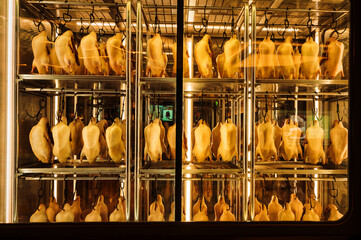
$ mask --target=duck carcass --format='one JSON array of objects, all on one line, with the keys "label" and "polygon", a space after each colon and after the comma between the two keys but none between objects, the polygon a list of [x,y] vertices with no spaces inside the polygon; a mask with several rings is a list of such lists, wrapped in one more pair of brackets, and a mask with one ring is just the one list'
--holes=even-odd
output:
[{"label": "duck carcass", "polygon": [[[321,219],[323,208],[321,203],[317,201],[314,194],[311,194],[311,200],[309,199],[307,199],[305,205],[304,203],[304,207],[305,209],[310,208],[311,208],[312,205],[312,207],[314,211],[319,217]],[[311,205],[310,204],[311,201]]]},{"label": "duck carcass", "polygon": [[58,60],[63,69],[66,73],[71,74],[75,71],[76,67],[76,65],[79,66],[80,64],[77,51],[74,44],[74,38],[73,33],[69,30],[68,30],[60,36],[59,35],[55,41],[55,49],[57,57]]},{"label": "duck carcass", "polygon": [[291,209],[295,216],[295,220],[298,221],[300,221],[302,216],[304,205],[303,207],[302,201],[301,203],[296,195],[297,194],[292,193],[290,199],[290,203]]},{"label": "duck carcass", "polygon": [[62,67],[61,67],[58,59],[56,53],[55,47],[53,47],[50,51],[49,59],[50,63],[50,65],[49,65],[51,68],[54,74],[60,75],[62,72]]},{"label": "duck carcass", "polygon": [[334,79],[340,72],[343,78],[344,77],[342,60],[344,49],[344,44],[338,41],[333,37],[332,37],[328,39],[329,43],[327,49],[327,59],[325,63],[325,70],[324,75],[330,78],[330,79]]},{"label": "duck carcass", "polygon": [[220,217],[219,221],[235,221],[235,217],[233,213],[230,210],[229,205],[225,203],[225,204],[222,205],[221,217]]},{"label": "duck carcass", "polygon": [[276,58],[275,53],[275,46],[274,42],[270,40],[270,37],[267,37],[259,44],[258,55],[257,67],[258,77],[262,79],[268,79],[272,77],[275,77],[275,69],[276,65],[275,62]]},{"label": "duck carcass", "polygon": [[125,212],[123,206],[123,201],[126,200],[121,197],[118,198],[118,203],[116,209],[110,214],[109,219],[110,222],[125,222],[126,220]]},{"label": "duck carcass", "polygon": [[301,52],[300,54],[299,49],[297,46],[293,56],[293,60],[295,68],[295,72],[294,79],[298,79],[300,78],[300,74],[301,58]]},{"label": "duck carcass", "polygon": [[286,119],[283,127],[282,128],[282,141],[280,145],[280,151],[279,149],[280,154],[284,159],[288,161],[294,158],[298,158],[298,155],[302,153],[299,152],[299,147],[300,135],[299,128],[295,125],[291,119]]},{"label": "duck carcass", "polygon": [[150,206],[150,215],[149,215],[147,220],[151,222],[156,221],[165,221],[164,216],[164,207],[161,195],[159,195],[158,193],[157,198]]},{"label": "duck carcass", "polygon": [[[167,135],[168,144],[170,149],[170,155],[172,159],[175,159],[176,157],[176,124],[175,124],[168,128]],[[185,160],[187,148],[187,140],[184,132],[183,131],[182,142],[182,161],[184,162]]]},{"label": "duck carcass", "polygon": [[264,204],[260,213],[256,215],[254,221],[270,221],[270,219],[267,213],[267,208]]},{"label": "duck carcass", "polygon": [[273,195],[270,202],[268,206],[268,210],[270,221],[276,221],[280,220],[278,218],[279,214],[283,209],[281,205],[279,204],[277,196]]},{"label": "duck carcass", "polygon": [[204,197],[198,198],[198,201],[196,203],[193,207],[193,221],[209,221],[209,219],[207,215],[207,207],[204,201]]},{"label": "duck carcass", "polygon": [[319,52],[319,48],[318,44],[314,41],[312,37],[307,37],[306,42],[302,45],[301,50],[301,73],[305,79],[316,79],[320,72],[319,55],[318,57]]},{"label": "duck carcass", "polygon": [[32,43],[32,49],[34,57],[34,60],[33,60],[31,73],[33,73],[36,67],[37,71],[38,70],[39,74],[45,74],[49,72],[49,66],[50,62],[49,53],[50,55],[49,46],[49,42],[47,38],[47,34],[46,31],[43,31],[33,38]]},{"label": "duck carcass", "polygon": [[90,213],[86,216],[84,221],[87,222],[101,222],[102,220],[102,218],[100,214],[100,209],[98,208],[94,208],[91,213]]},{"label": "duck carcass", "polygon": [[77,196],[70,208],[70,211],[73,213],[74,217],[74,222],[82,222],[81,215],[82,215],[82,211],[80,203],[80,199],[81,201],[80,196]]},{"label": "duck carcass", "polygon": [[58,162],[64,163],[70,158],[72,158],[72,150],[70,140],[70,128],[67,124],[67,120],[65,116],[62,116],[61,121],[51,129],[54,141],[53,153],[56,158],[60,161]]},{"label": "duck carcass", "polygon": [[116,118],[111,126],[106,129],[106,141],[108,148],[108,152],[110,157],[114,162],[118,163],[122,161],[122,159],[125,159],[125,147],[122,138],[122,130],[120,126],[120,122],[119,118]]},{"label": "duck carcass", "polygon": [[289,203],[286,203],[286,205],[284,209],[279,213],[278,218],[279,221],[295,221],[295,214],[292,212],[291,207]]},{"label": "duck carcass", "polygon": [[225,58],[225,54],[223,53],[221,54],[219,54],[216,59],[217,69],[218,74],[218,78],[222,78],[222,77],[224,73],[224,68]]},{"label": "duck carcass", "polygon": [[56,216],[56,222],[74,222],[74,215],[69,204],[67,203],[66,203],[63,208]]},{"label": "duck carcass", "polygon": [[348,131],[343,125],[341,121],[334,120],[333,127],[330,132],[330,137],[331,143],[328,149],[327,155],[327,159],[330,158],[332,162],[336,165],[340,165],[344,159],[345,160],[348,156]]},{"label": "duck carcass", "polygon": [[308,207],[307,206],[306,211],[302,218],[302,221],[320,221],[320,220],[319,216],[315,213],[313,208]]},{"label": "duck carcass", "polygon": [[165,134],[165,130],[160,119],[156,119],[151,123],[145,127],[144,132],[145,143],[144,152],[144,160],[146,160],[146,156],[148,155],[151,161],[157,162],[158,160],[162,162],[162,154],[166,152],[166,147],[164,142]]},{"label": "duck carcass", "polygon": [[45,206],[44,204],[40,204],[37,210],[31,215],[30,220],[31,223],[38,222],[42,223],[46,223],[47,221],[47,216],[45,212],[46,207]]},{"label": "duck carcass", "polygon": [[210,143],[211,139],[211,130],[208,126],[205,121],[201,119],[200,121],[199,119],[198,125],[194,130],[194,141],[192,141],[194,146],[193,147],[192,151],[193,155],[192,158],[194,158],[199,162],[204,162],[207,157],[212,161],[212,155]]},{"label": "duck carcass", "polygon": [[101,217],[101,221],[104,222],[108,222],[108,208],[104,202],[104,196],[102,195],[101,194],[98,198],[97,204],[94,208],[96,211],[97,209]]},{"label": "duck carcass", "polygon": [[280,45],[277,50],[278,64],[279,62],[280,71],[283,77],[283,79],[294,79],[295,77],[295,67],[293,55],[294,55],[293,48],[291,43],[292,41],[292,37],[288,36],[285,38],[285,42]]},{"label": "duck carcass", "polygon": [[[188,78],[189,76],[189,65],[188,58],[190,57],[188,51],[186,47],[185,39],[184,38],[183,45],[183,77]],[[177,59],[177,42],[174,42],[173,46],[172,47],[173,57],[174,61],[173,70],[173,76],[176,76],[177,64],[176,65]]]},{"label": "duck carcass", "polygon": [[99,50],[101,65],[101,70],[100,74],[101,74],[105,76],[109,75],[110,68],[109,67],[109,62],[107,54],[106,45],[105,41],[104,43],[103,41],[99,46]]},{"label": "duck carcass", "polygon": [[219,156],[218,155],[218,150],[220,143],[221,139],[221,135],[220,131],[221,127],[221,123],[219,121],[216,126],[212,129],[211,136],[211,150],[215,157]]},{"label": "duck carcass", "polygon": [[125,76],[126,66],[126,52],[125,48],[122,43],[123,38],[123,34],[121,33],[117,33],[117,34],[107,40],[106,47],[107,52],[109,56],[109,64],[113,71],[118,75]]},{"label": "duck carcass", "polygon": [[211,78],[213,77],[213,73],[212,69],[213,65],[212,58],[213,54],[210,47],[212,44],[210,36],[206,33],[201,40],[195,45],[194,52],[195,60],[197,64],[199,73],[200,73],[201,77],[206,78]]},{"label": "duck carcass", "polygon": [[93,30],[92,32],[82,38],[80,42],[80,46],[81,48],[84,61],[84,65],[88,72],[93,75],[96,75],[102,72],[102,64],[101,59],[98,48],[98,45],[96,33]]},{"label": "duck carcass", "polygon": [[163,51],[162,40],[160,34],[157,33],[155,36],[147,41],[147,55],[148,59],[146,71],[146,76],[155,77],[164,77],[166,73],[167,57]]},{"label": "duck carcass", "polygon": [[52,153],[52,147],[51,140],[49,134],[50,130],[49,129],[49,122],[47,118],[43,117],[39,120],[38,124],[33,127],[30,132],[29,137],[30,144],[33,152],[38,159],[40,161],[44,163],[49,163],[53,160]]},{"label": "duck carcass", "polygon": [[315,119],[313,123],[306,131],[306,142],[307,142],[305,146],[305,158],[306,162],[309,162],[313,164],[317,164],[318,163],[321,158],[324,165],[326,161],[325,153],[323,147],[324,132],[322,128],[319,126],[319,122]]},{"label": "duck carcass", "polygon": [[49,222],[55,222],[55,218],[56,216],[61,210],[58,205],[56,199],[52,197],[50,197],[49,203],[48,207],[45,212],[46,212],[46,215]]},{"label": "duck carcass", "polygon": [[343,216],[344,215],[340,213],[337,208],[334,204],[329,204],[326,209],[326,211],[330,211],[330,215],[329,216],[328,221],[336,221],[342,218]]},{"label": "duck carcass", "polygon": [[274,131],[275,129],[268,116],[267,116],[264,123],[260,124],[257,128],[258,136],[258,143],[256,149],[256,156],[260,156],[261,159],[267,161],[272,159],[270,158],[272,158],[276,159],[277,155],[277,150],[275,144],[274,135],[275,135]]},{"label": "duck carcass", "polygon": [[277,152],[277,160],[279,156],[279,148],[282,141],[282,128],[279,127],[278,122],[275,122],[274,125],[274,139],[275,145]]},{"label": "duck carcass", "polygon": [[82,131],[84,127],[84,125],[80,118],[78,117],[77,117],[69,124],[70,132],[70,140],[72,152],[73,154],[78,156],[80,153],[83,147],[83,144]]},{"label": "duck carcass", "polygon": [[214,206],[215,221],[219,221],[222,214],[222,205],[225,204],[225,200],[223,196],[221,194],[218,199],[218,201]]},{"label": "duck carcass", "polygon": [[240,58],[241,49],[241,45],[240,41],[236,38],[236,35],[233,35],[224,45],[224,62],[223,73],[222,77],[227,78],[243,77],[241,75],[242,68]]},{"label": "duck carcass", "polygon": [[[175,203],[174,201],[171,205],[171,212],[169,216],[169,221],[175,221]],[[181,214],[181,221],[186,221],[186,217],[184,213],[184,199],[182,195],[182,202],[181,209],[182,207]]]},{"label": "duck carcass", "polygon": [[232,123],[231,119],[229,119],[223,124],[221,124],[220,131],[220,140],[219,147],[217,151],[217,160],[219,160],[221,156],[223,161],[231,161],[234,156],[236,156],[237,161],[238,159],[237,138],[237,127]]},{"label": "duck carcass", "polygon": [[82,161],[84,155],[89,162],[89,163],[93,163],[99,155],[101,147],[100,146],[100,130],[96,123],[96,119],[92,117],[88,125],[89,126],[84,127],[82,133],[84,144],[83,148],[81,152],[81,156],[80,161]]}]

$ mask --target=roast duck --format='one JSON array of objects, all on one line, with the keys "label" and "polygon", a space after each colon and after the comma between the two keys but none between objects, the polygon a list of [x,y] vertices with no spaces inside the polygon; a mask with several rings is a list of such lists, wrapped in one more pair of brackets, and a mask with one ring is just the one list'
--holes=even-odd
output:
[{"label": "roast duck", "polygon": [[126,66],[126,53],[125,48],[122,43],[123,38],[123,34],[121,33],[117,33],[117,34],[107,40],[106,47],[107,52],[109,57],[109,64],[112,70],[118,75],[125,76]]},{"label": "roast duck", "polygon": [[77,50],[75,49],[73,33],[69,30],[56,38],[55,43],[55,49],[58,61],[64,72],[68,74],[74,74],[76,67],[80,65],[78,54]]},{"label": "roast duck", "polygon": [[242,69],[240,57],[241,50],[241,44],[239,40],[237,39],[235,35],[233,35],[224,45],[224,60],[223,73],[221,76],[224,78],[230,78],[243,77],[242,74]]},{"label": "roast duck", "polygon": [[77,117],[69,124],[70,132],[70,141],[71,145],[72,153],[77,156],[80,155],[81,151],[83,147],[84,141],[83,143],[82,133],[84,126],[84,125],[80,118],[78,117]]},{"label": "roast duck", "polygon": [[343,78],[344,77],[342,60],[344,49],[344,44],[338,41],[333,37],[332,37],[328,39],[328,43],[326,51],[327,57],[325,58],[327,58],[324,65],[324,73],[325,77],[327,77],[331,79],[334,79],[340,72]]},{"label": "roast duck", "polygon": [[262,209],[259,214],[256,215],[254,219],[256,221],[270,221],[270,219],[268,215],[267,207],[264,204],[262,208]]},{"label": "roast duck", "polygon": [[324,132],[322,128],[319,126],[319,122],[316,120],[314,120],[312,125],[306,130],[306,140],[305,151],[304,153],[306,162],[309,162],[313,164],[317,164],[321,158],[323,164],[325,164],[326,160],[325,153],[323,147]]},{"label": "roast duck", "polygon": [[204,197],[200,197],[196,203],[194,204],[193,209],[193,221],[209,221],[209,219],[207,215],[207,206],[204,201]]},{"label": "roast duck", "polygon": [[164,216],[164,208],[163,201],[161,195],[159,195],[158,193],[157,198],[150,206],[150,213],[147,220],[150,222],[159,221],[165,221]]},{"label": "roast duck", "polygon": [[43,162],[44,163],[49,163],[53,160],[52,149],[52,145],[51,140],[49,135],[50,131],[49,121],[46,117],[42,117],[44,118],[41,118],[37,125],[34,126],[31,130],[29,136],[30,145],[33,152],[39,161]]},{"label": "roast duck", "polygon": [[278,218],[279,221],[295,221],[295,215],[292,211],[291,208],[290,203],[286,203],[285,209],[284,207],[283,210],[279,213]]},{"label": "roast duck", "polygon": [[342,218],[343,216],[344,215],[340,213],[337,208],[334,204],[329,204],[326,208],[325,212],[330,212],[329,216],[327,220],[330,221],[336,221]]},{"label": "roast duck", "polygon": [[69,204],[67,203],[66,203],[63,208],[56,216],[56,222],[74,222],[74,215]]},{"label": "roast duck", "polygon": [[160,119],[156,119],[151,123],[145,127],[144,132],[145,143],[144,152],[144,160],[146,160],[146,157],[149,156],[150,160],[155,162],[160,161],[162,161],[162,156],[166,151],[166,147],[164,142],[165,136],[165,130]]},{"label": "roast duck", "polygon": [[110,222],[124,222],[126,221],[125,210],[125,199],[123,197],[119,197],[118,199],[118,203],[116,209],[110,214],[109,219]]},{"label": "roast duck", "polygon": [[199,73],[202,78],[212,78],[213,76],[213,69],[212,71],[213,65],[213,59],[212,61],[213,55],[211,48],[212,44],[210,36],[206,33],[201,40],[196,44],[194,48],[194,52],[195,60],[197,64]]},{"label": "roast duck", "polygon": [[[189,63],[188,58],[190,57],[188,51],[186,47],[185,39],[184,38],[183,45],[183,77],[188,78],[189,76]],[[173,70],[173,76],[176,76],[177,66],[177,42],[174,42],[173,46],[172,47],[173,57],[174,61]]]},{"label": "roast duck", "polygon": [[33,73],[36,67],[36,70],[37,68],[39,74],[45,74],[49,72],[50,58],[49,42],[47,38],[47,34],[46,31],[43,31],[33,38],[32,43],[32,48],[34,56],[34,60],[33,60],[31,73]]},{"label": "roast duck", "polygon": [[277,196],[273,195],[271,199],[271,201],[268,206],[268,210],[269,216],[270,221],[278,221],[279,219],[279,215],[282,211],[283,209],[281,205],[279,204]]},{"label": "roast duck", "polygon": [[[175,221],[175,203],[174,201],[171,205],[171,212],[169,216],[169,221]],[[186,221],[186,218],[184,212],[184,199],[182,195],[181,216],[181,221]]]},{"label": "roast duck", "polygon": [[[170,157],[173,159],[177,158],[176,157],[176,123],[168,128],[167,135],[167,140],[169,147],[170,152],[169,150],[168,158]],[[182,138],[182,160],[184,163],[186,155],[186,151],[188,150],[187,145],[187,139],[184,132],[183,131]]]},{"label": "roast duck", "polygon": [[330,137],[331,143],[328,149],[326,159],[330,159],[335,165],[339,165],[341,164],[343,160],[347,159],[348,155],[348,131],[343,125],[341,121],[336,120],[333,122],[333,126],[330,132]]},{"label": "roast duck", "polygon": [[96,75],[101,73],[102,71],[102,64],[101,59],[98,48],[99,48],[98,45],[96,33],[93,30],[92,32],[82,38],[80,44],[84,61],[84,65],[87,70],[90,74]]},{"label": "roast duck", "polygon": [[294,55],[292,43],[292,37],[288,36],[285,38],[285,42],[280,45],[277,50],[278,64],[279,62],[280,71],[283,78],[284,79],[295,79],[296,65],[295,67],[294,59]]},{"label": "roast duck", "polygon": [[222,161],[231,161],[234,156],[235,156],[238,161],[237,137],[237,127],[232,123],[231,119],[226,119],[228,120],[224,123],[218,123],[211,133],[212,133],[212,138],[211,149],[213,153],[217,158],[218,161],[222,156]]},{"label": "roast duck", "polygon": [[192,134],[194,135],[194,141],[192,141],[193,145],[192,154],[193,152],[192,159],[193,161],[195,157],[198,163],[199,162],[203,162],[208,158],[209,158],[211,162],[212,158],[211,143],[211,130],[204,120],[202,120],[202,119],[198,121],[198,126],[194,129]]},{"label": "roast duck", "polygon": [[302,203],[298,198],[295,193],[292,193],[290,199],[290,205],[291,209],[295,216],[295,220],[298,221],[300,221],[302,216],[304,207]]},{"label": "roast duck", "polygon": [[320,73],[320,69],[319,56],[318,57],[319,52],[319,48],[318,44],[314,41],[312,37],[307,37],[306,42],[302,45],[301,52],[301,73],[305,79],[316,79],[319,73]]},{"label": "roast duck", "polygon": [[256,156],[261,156],[259,157],[263,160],[267,160],[276,159],[277,157],[277,151],[275,143],[275,128],[268,116],[266,116],[265,121],[265,122],[257,126],[257,137],[258,139],[256,149]]},{"label": "roast duck", "polygon": [[100,130],[96,123],[96,119],[92,117],[88,125],[89,126],[84,127],[82,134],[84,144],[83,148],[81,152],[81,156],[80,160],[81,162],[84,157],[84,155],[89,162],[89,163],[93,163],[99,155],[100,153],[101,148],[100,141]]},{"label": "roast duck", "polygon": [[40,204],[37,210],[31,215],[30,220],[31,223],[37,223],[35,222],[42,223],[46,223],[48,219],[47,220],[46,210],[46,206],[44,204]]},{"label": "roast duck", "polygon": [[286,119],[283,127],[282,128],[282,142],[281,142],[279,151],[281,157],[282,155],[283,159],[288,161],[295,158],[298,158],[299,154],[302,158],[302,151],[300,143],[301,131],[301,129],[290,119]]},{"label": "roast duck", "polygon": [[125,159],[125,148],[123,140],[123,135],[121,127],[121,123],[119,119],[120,118],[116,118],[111,126],[106,129],[106,141],[108,148],[108,152],[110,157],[114,162],[118,163],[122,161],[122,159]]},{"label": "roast duck", "polygon": [[67,124],[67,120],[65,116],[62,116],[61,121],[57,122],[59,123],[53,127],[51,131],[53,136],[54,143],[53,152],[54,156],[58,159],[60,163],[64,163],[70,158],[72,158],[72,150],[70,141],[70,137],[71,133],[70,128]]},{"label": "roast duck", "polygon": [[257,57],[257,76],[262,79],[268,79],[274,77],[275,79],[276,75],[277,59],[275,53],[275,44],[270,39],[270,37],[266,37],[259,45]]},{"label": "roast duck", "polygon": [[166,73],[167,57],[163,52],[162,41],[160,34],[156,33],[155,36],[147,41],[147,56],[148,60],[146,70],[146,76],[155,77],[164,77]]},{"label": "roast duck", "polygon": [[230,210],[229,206],[225,201],[224,196],[219,196],[218,201],[215,205],[214,208],[215,217],[215,221],[235,221],[235,217],[231,211]]}]

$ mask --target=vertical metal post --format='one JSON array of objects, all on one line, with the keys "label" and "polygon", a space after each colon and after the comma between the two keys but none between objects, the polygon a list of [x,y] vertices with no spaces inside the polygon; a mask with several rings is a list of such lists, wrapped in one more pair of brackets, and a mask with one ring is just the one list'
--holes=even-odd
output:
[{"label": "vertical metal post", "polygon": [[127,34],[126,41],[126,77],[127,87],[126,92],[127,106],[128,106],[126,114],[126,154],[126,175],[127,179],[126,184],[126,193],[127,191],[126,200],[126,220],[129,221],[130,217],[130,212],[131,190],[131,108],[132,104],[131,99],[131,45],[131,5],[131,0],[128,0],[126,6],[126,36]]},{"label": "vertical metal post", "polygon": [[140,151],[141,153],[140,146],[140,123],[142,119],[140,117],[140,106],[141,102],[140,99],[140,95],[141,87],[139,83],[141,75],[142,60],[142,36],[141,7],[141,1],[137,1],[137,5],[136,28],[136,68],[135,91],[135,146],[134,177],[135,181],[134,188],[134,221],[139,222],[139,193],[140,189],[139,172],[141,158]]},{"label": "vertical metal post", "polygon": [[182,178],[182,127],[183,113],[183,33],[184,27],[183,23],[184,15],[184,0],[177,0],[177,58],[176,89],[176,125],[178,126],[176,129],[176,150],[175,173],[175,221],[181,222],[181,206],[182,198],[181,200]]},{"label": "vertical metal post", "polygon": [[250,138],[251,144],[251,152],[250,157],[251,155],[250,163],[251,161],[250,170],[250,184],[251,190],[250,188],[251,208],[251,220],[255,219],[254,218],[255,212],[255,176],[254,172],[255,164],[255,93],[256,71],[256,59],[255,55],[256,43],[256,8],[255,4],[252,4],[251,22],[251,49],[252,53],[251,54],[252,60],[250,81],[251,79],[251,104],[250,109],[251,117],[250,121],[251,129],[251,134]]},{"label": "vertical metal post", "polygon": [[[247,131],[248,123],[248,91],[249,85],[248,81],[249,75],[247,64],[244,64],[244,84],[243,91],[244,89],[243,104],[243,159],[242,157],[243,163],[243,172],[244,176],[242,179],[242,218],[243,221],[246,221],[248,215],[247,200],[248,190],[247,192],[248,178],[248,136],[248,129]],[[244,31],[244,59],[247,59],[249,57],[248,50],[248,41],[249,35],[248,31],[249,21],[249,7],[248,3],[245,3]]]}]

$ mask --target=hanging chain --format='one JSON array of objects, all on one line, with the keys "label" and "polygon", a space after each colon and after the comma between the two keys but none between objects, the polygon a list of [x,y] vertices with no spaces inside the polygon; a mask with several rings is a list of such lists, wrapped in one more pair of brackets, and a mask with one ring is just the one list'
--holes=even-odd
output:
[{"label": "hanging chain", "polygon": [[207,31],[208,21],[206,17],[206,6],[204,6],[204,15],[202,19],[202,25],[200,29],[198,30],[196,30],[194,24],[193,25],[193,30],[198,33],[199,36],[201,36],[201,32],[204,28],[204,34],[207,34]]},{"label": "hanging chain", "polygon": [[344,119],[342,118],[344,117],[340,118],[340,113],[339,106],[338,97],[336,102],[337,106],[336,104],[337,109],[337,113],[338,121],[340,122]]},{"label": "hanging chain", "polygon": [[63,13],[63,19],[65,23],[71,22],[72,18],[72,17],[69,13],[70,5],[68,5],[67,10],[67,12],[65,13]]},{"label": "hanging chain", "polygon": [[62,88],[60,95],[59,107],[58,112],[58,122],[60,122],[63,115],[64,110],[65,106],[65,97],[64,88]]},{"label": "hanging chain", "polygon": [[333,198],[334,202],[339,206],[337,207],[344,208],[346,207],[341,206],[337,199],[339,191],[338,193],[338,189],[335,189],[335,185],[334,185],[336,182],[336,178],[333,176],[334,181],[331,182],[332,186],[331,190],[330,188],[329,191],[329,195]]},{"label": "hanging chain", "polygon": [[278,34],[284,39],[284,37],[285,33],[289,26],[288,15],[288,8],[287,6],[286,13],[286,17],[284,21],[284,29],[282,33],[280,33],[277,29]]},{"label": "hanging chain", "polygon": [[[309,201],[309,203],[312,210],[314,208],[316,204],[316,200],[315,199],[313,206],[312,203],[312,199],[311,197],[313,192],[314,194],[314,183],[311,177],[309,177],[310,181],[308,182],[307,183],[307,194]],[[315,197],[316,199],[316,196]]]},{"label": "hanging chain", "polygon": [[34,18],[33,21],[34,24],[36,28],[37,26],[38,32],[41,32],[40,27],[41,26],[43,21],[46,19],[45,8],[44,3],[43,5],[42,3],[41,8],[39,12],[38,19],[39,17],[39,21],[37,24]]},{"label": "hanging chain", "polygon": [[315,103],[315,96],[313,96],[313,102],[312,115],[312,119],[313,121],[317,119],[319,121],[321,121],[323,117],[319,117],[317,116],[318,110],[317,108],[316,110]]},{"label": "hanging chain", "polygon": [[[25,110],[26,114],[28,117],[33,119],[36,118],[39,122],[39,116],[42,110],[46,108],[47,104],[45,97],[45,93],[42,97],[43,98],[39,100],[39,106],[40,108],[38,112],[33,116],[30,115],[27,110]],[[40,92],[42,89],[41,87]]]},{"label": "hanging chain", "polygon": [[231,28],[231,35],[232,37],[235,32],[234,29],[234,10],[232,6],[232,13]]},{"label": "hanging chain", "polygon": [[68,195],[67,188],[67,184],[66,180],[67,176],[65,176],[64,179],[64,186],[65,184],[64,189],[64,196],[63,203],[61,209],[65,210],[64,209],[64,207],[67,201]]},{"label": "hanging chain", "polygon": [[267,14],[268,8],[266,8],[265,15],[264,25],[266,29],[267,33],[266,31],[266,38],[268,38],[269,32],[269,23],[268,25],[269,21],[267,17]]},{"label": "hanging chain", "polygon": [[311,37],[312,35],[312,25],[313,27],[311,16],[310,18],[310,13],[311,9],[309,9],[308,16],[307,27],[309,31],[309,35],[307,36]]},{"label": "hanging chain", "polygon": [[[159,33],[157,34],[161,34],[160,25],[159,27],[160,21],[158,17],[157,4],[155,6],[155,14],[156,12],[155,17],[154,32],[155,34]],[[157,30],[158,27],[158,32]]]},{"label": "hanging chain", "polygon": [[[92,11],[89,15],[90,23],[92,23],[95,21],[94,10],[94,6],[93,1],[91,1],[92,7]],[[90,26],[92,24],[88,25]]]},{"label": "hanging chain", "polygon": [[268,111],[268,100],[267,102],[268,91],[266,91],[265,100],[265,113],[263,114],[262,115],[264,119],[265,122],[266,118]]}]

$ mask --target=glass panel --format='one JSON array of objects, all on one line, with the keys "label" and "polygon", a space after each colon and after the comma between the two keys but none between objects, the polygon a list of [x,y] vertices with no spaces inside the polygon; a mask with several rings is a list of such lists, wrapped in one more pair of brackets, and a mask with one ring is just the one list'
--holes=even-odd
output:
[{"label": "glass panel", "polygon": [[[136,125],[136,161],[135,178],[137,182],[136,188],[135,221],[174,221],[175,217],[174,199],[175,147],[175,81],[173,68],[174,60],[172,52],[176,47],[176,7],[172,1],[154,1],[144,0],[137,2],[137,42],[138,46],[137,73],[137,89],[135,121]],[[170,9],[169,5],[175,6]]]},{"label": "glass panel", "polygon": [[250,197],[256,207],[250,220],[259,221],[301,221],[334,221],[339,219],[348,211],[348,162],[347,149],[348,129],[349,27],[349,1],[337,1],[325,3],[321,1],[306,1],[301,5],[295,5],[288,1],[280,3],[274,2],[269,6],[255,1],[256,12],[251,21],[257,27],[252,30],[256,36],[252,52],[256,56],[255,77],[255,108],[256,112],[255,127],[255,151],[253,156],[255,163],[255,195]]},{"label": "glass panel", "polygon": [[[130,4],[121,3],[45,1],[43,2],[19,1],[17,42],[18,46],[18,124],[19,122],[17,165],[18,178],[17,185],[17,211],[16,222],[93,221],[130,221],[130,191],[131,187],[130,174],[131,160],[130,123],[130,84],[131,80],[130,41],[131,37]],[[61,208],[71,212],[68,218],[58,214]]]},{"label": "glass panel", "polygon": [[213,1],[198,3],[191,1],[185,1],[184,14],[185,54],[183,71],[189,70],[189,76],[184,75],[184,126],[187,143],[186,154],[183,165],[183,189],[185,221],[239,221],[246,220],[246,209],[242,207],[242,201],[245,202],[246,184],[243,171],[243,161],[242,134],[243,130],[244,108],[243,90],[245,53],[244,34],[245,5],[241,2],[226,2],[219,4]]}]

